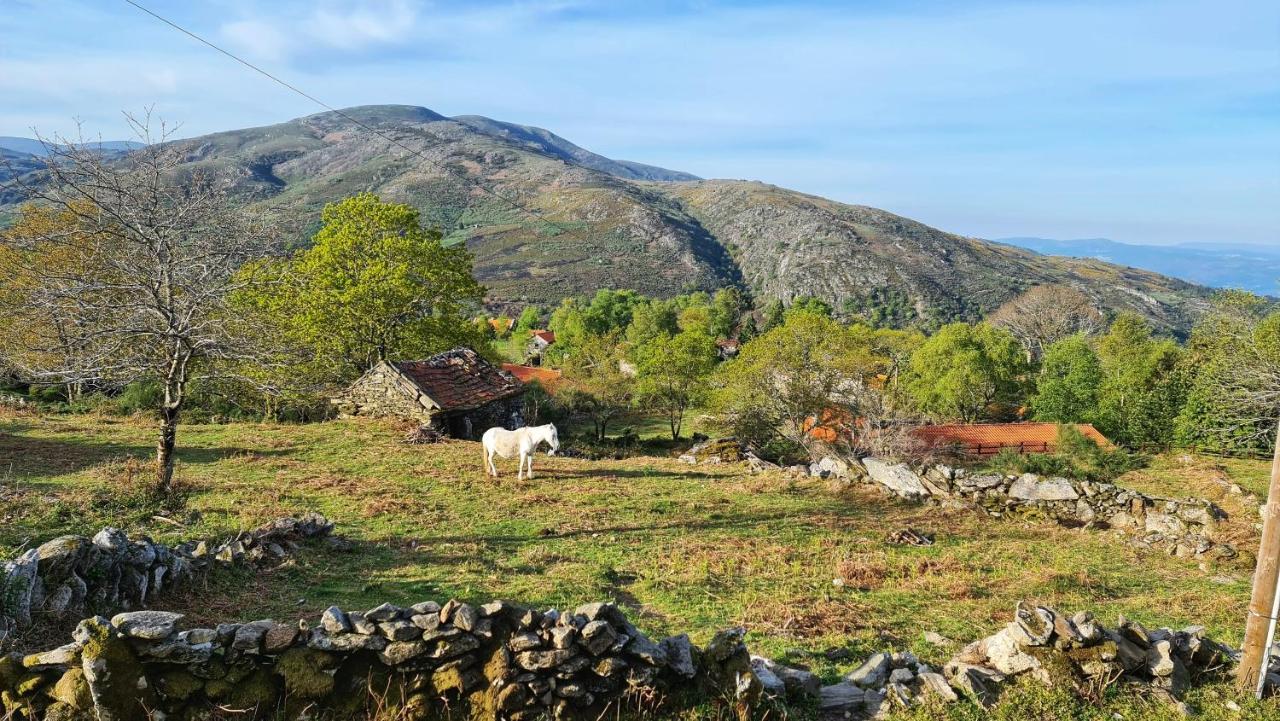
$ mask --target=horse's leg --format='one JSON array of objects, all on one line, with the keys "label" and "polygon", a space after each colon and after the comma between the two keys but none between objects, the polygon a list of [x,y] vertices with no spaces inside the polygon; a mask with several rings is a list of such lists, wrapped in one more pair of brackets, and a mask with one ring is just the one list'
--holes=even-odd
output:
[{"label": "horse's leg", "polygon": [[526,461],[526,454],[522,449],[518,455],[518,481],[523,480],[524,478],[524,469]]}]

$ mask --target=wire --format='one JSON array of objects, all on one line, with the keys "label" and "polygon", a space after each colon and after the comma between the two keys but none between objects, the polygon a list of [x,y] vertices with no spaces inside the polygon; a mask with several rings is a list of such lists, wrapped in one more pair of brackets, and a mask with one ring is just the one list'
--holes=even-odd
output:
[{"label": "wire", "polygon": [[[312,102],[419,158],[432,162],[425,154],[400,142],[393,137],[330,105],[290,83],[147,8],[134,0],[123,0],[128,4],[172,28]],[[438,166],[459,180],[483,191],[560,232],[576,236],[585,242],[590,239],[571,228],[554,222],[538,211],[528,207],[475,179],[456,171],[447,164],[443,163]]]}]

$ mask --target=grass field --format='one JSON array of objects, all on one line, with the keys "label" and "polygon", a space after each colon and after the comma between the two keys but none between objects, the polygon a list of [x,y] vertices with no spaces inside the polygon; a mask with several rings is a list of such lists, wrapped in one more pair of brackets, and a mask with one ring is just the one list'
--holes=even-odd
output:
[{"label": "grass field", "polygon": [[[592,600],[614,598],[651,634],[686,632],[703,643],[719,628],[744,624],[753,652],[805,664],[832,680],[873,651],[906,647],[939,666],[959,647],[927,645],[925,630],[964,643],[1005,624],[1017,599],[1028,599],[1068,610],[1091,609],[1108,624],[1121,612],[1150,625],[1204,624],[1219,640],[1239,644],[1248,597],[1257,508],[1226,489],[1232,482],[1257,495],[1265,492],[1266,463],[1166,456],[1122,481],[1148,492],[1215,497],[1233,516],[1225,532],[1247,553],[1214,565],[1135,548],[1107,532],[1063,528],[1044,521],[994,520],[970,510],[944,510],[894,501],[864,487],[839,490],[820,480],[749,474],[736,465],[690,467],[659,456],[599,462],[538,456],[536,480],[516,482],[511,461],[497,482],[482,475],[478,443],[406,446],[397,427],[377,421],[343,421],[306,425],[241,424],[188,426],[180,431],[180,477],[190,492],[185,506],[168,521],[154,519],[155,509],[138,503],[124,458],[149,456],[155,428],[142,419],[9,413],[0,422],[0,558],[62,533],[91,533],[108,523],[164,541],[222,537],[279,516],[315,510],[326,514],[355,545],[355,551],[332,555],[312,548],[275,570],[224,572],[206,589],[192,589],[165,601],[201,622],[314,616],[331,603],[355,608],[451,597],[480,602],[495,598],[561,608]],[[1065,691],[1047,692],[1028,687],[1008,694],[993,717],[1063,719],[1178,718],[1175,709],[1119,692],[1100,705],[1073,702]],[[1280,718],[1280,704],[1255,705],[1220,682],[1198,690],[1189,701],[1210,718]],[[905,526],[937,535],[933,547],[902,547],[886,543],[886,535]],[[961,704],[946,711],[955,718],[985,718],[975,706]],[[1226,710],[1230,698],[1244,711]]]}]

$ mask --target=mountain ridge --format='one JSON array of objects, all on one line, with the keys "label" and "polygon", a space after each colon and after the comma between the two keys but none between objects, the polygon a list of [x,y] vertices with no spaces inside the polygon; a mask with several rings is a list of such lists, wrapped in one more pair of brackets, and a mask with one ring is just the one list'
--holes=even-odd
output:
[{"label": "mountain ridge", "polygon": [[[494,305],[550,304],[600,288],[629,288],[657,297],[736,284],[761,304],[804,296],[821,297],[843,315],[891,324],[930,327],[953,320],[975,320],[1034,284],[1063,283],[1082,289],[1107,311],[1133,310],[1167,333],[1184,334],[1209,295],[1208,289],[1152,273],[1094,261],[1058,258],[946,232],[874,207],[847,204],[754,181],[699,179],[687,173],[604,158],[546,130],[475,116],[448,117],[419,106],[383,105],[320,113],[268,126],[232,130],[176,141],[189,163],[229,178],[243,204],[292,212],[299,244],[317,228],[322,205],[364,190],[420,208],[425,223],[441,229],[447,243],[465,243],[474,256],[476,273]],[[550,223],[514,208],[501,198],[512,199]]]},{"label": "mountain ridge", "polygon": [[1206,247],[1200,244],[1152,245],[1120,242],[1105,238],[1067,239],[1054,239],[1034,237],[995,238],[997,242],[1024,248],[1048,255],[1091,258],[1134,267],[1139,267],[1191,282],[1218,288],[1239,288],[1263,295],[1280,296],[1280,250],[1258,246],[1238,245]]}]

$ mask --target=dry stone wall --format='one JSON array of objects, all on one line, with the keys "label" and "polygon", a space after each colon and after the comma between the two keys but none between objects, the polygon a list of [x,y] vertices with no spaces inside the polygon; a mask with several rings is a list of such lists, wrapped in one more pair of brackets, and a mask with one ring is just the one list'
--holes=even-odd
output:
[{"label": "dry stone wall", "polygon": [[1230,545],[1217,543],[1212,539],[1218,522],[1228,517],[1218,506],[1206,500],[1161,498],[1111,484],[1029,474],[1013,475],[978,473],[938,463],[919,470],[908,464],[888,459],[870,457],[852,462],[836,458],[824,458],[810,466],[810,474],[865,479],[898,496],[914,500],[938,502],[963,502],[979,507],[994,516],[1038,514],[1061,521],[1098,528],[1114,528],[1128,533],[1138,545],[1161,548],[1182,557],[1235,556],[1235,551]]},{"label": "dry stone wall", "polygon": [[[654,641],[633,626],[613,603],[591,603],[570,611],[539,611],[500,601],[477,606],[451,601],[399,607],[387,603],[359,613],[331,607],[316,621],[227,623],[210,628],[189,627],[180,613],[136,611],[81,621],[67,644],[37,654],[0,656],[0,717],[17,721],[133,721],[219,717],[297,719],[386,717],[407,720],[448,717],[483,719],[595,719],[620,716],[671,717],[694,703],[725,703],[740,719],[776,717],[775,704],[816,705],[826,718],[867,719],[928,702],[996,704],[1006,682],[1023,675],[1090,695],[1116,682],[1177,703],[1189,687],[1230,674],[1239,652],[1207,637],[1202,627],[1149,629],[1123,616],[1112,630],[1087,613],[1061,614],[1051,608],[1020,603],[1011,622],[999,632],[969,644],[938,669],[907,651],[876,653],[837,682],[824,686],[815,674],[748,654],[740,628],[719,632],[704,649],[693,645],[685,634]],[[1273,659],[1267,679],[1272,688],[1280,687],[1280,659]]]},{"label": "dry stone wall", "polygon": [[655,642],[634,627],[617,607],[608,603],[587,604],[570,612],[538,611],[500,601],[477,606],[451,601],[442,605],[428,601],[405,608],[384,604],[360,613],[330,607],[317,622],[276,623],[270,620],[187,629],[179,613],[139,611],[86,619],[77,628],[70,643],[43,653],[0,658],[0,698],[4,712],[21,721],[91,719],[106,721],[206,717],[215,710],[229,711],[241,718],[369,717],[379,709],[389,718],[420,719],[450,711],[475,719],[600,718],[628,711],[660,712],[698,700],[717,699],[731,704],[745,718],[762,694],[739,629],[718,633],[704,649],[693,646],[684,634]]},{"label": "dry stone wall", "polygon": [[282,518],[218,544],[195,540],[170,547],[145,537],[131,539],[119,529],[105,528],[93,537],[63,536],[49,541],[3,564],[0,574],[0,649],[8,634],[36,623],[55,623],[61,619],[81,619],[88,613],[109,613],[146,606],[161,593],[181,585],[219,565],[231,565],[283,559],[300,541],[330,537],[334,525],[318,513],[296,518]]},{"label": "dry stone wall", "polygon": [[[1092,695],[1116,683],[1180,704],[1182,696],[1192,685],[1230,673],[1240,653],[1206,636],[1204,627],[1146,629],[1138,622],[1121,617],[1114,629],[1107,628],[1086,611],[1066,616],[1049,607],[1018,604],[1012,621],[999,632],[969,644],[937,670],[908,652],[876,653],[838,682],[818,690],[819,708],[827,714],[847,718],[880,717],[895,709],[912,707],[928,700],[952,703],[964,696],[988,708],[997,702],[1004,684],[1026,674],[1051,687],[1061,687]],[[1273,659],[1267,679],[1272,688],[1280,687],[1280,659]]]}]

